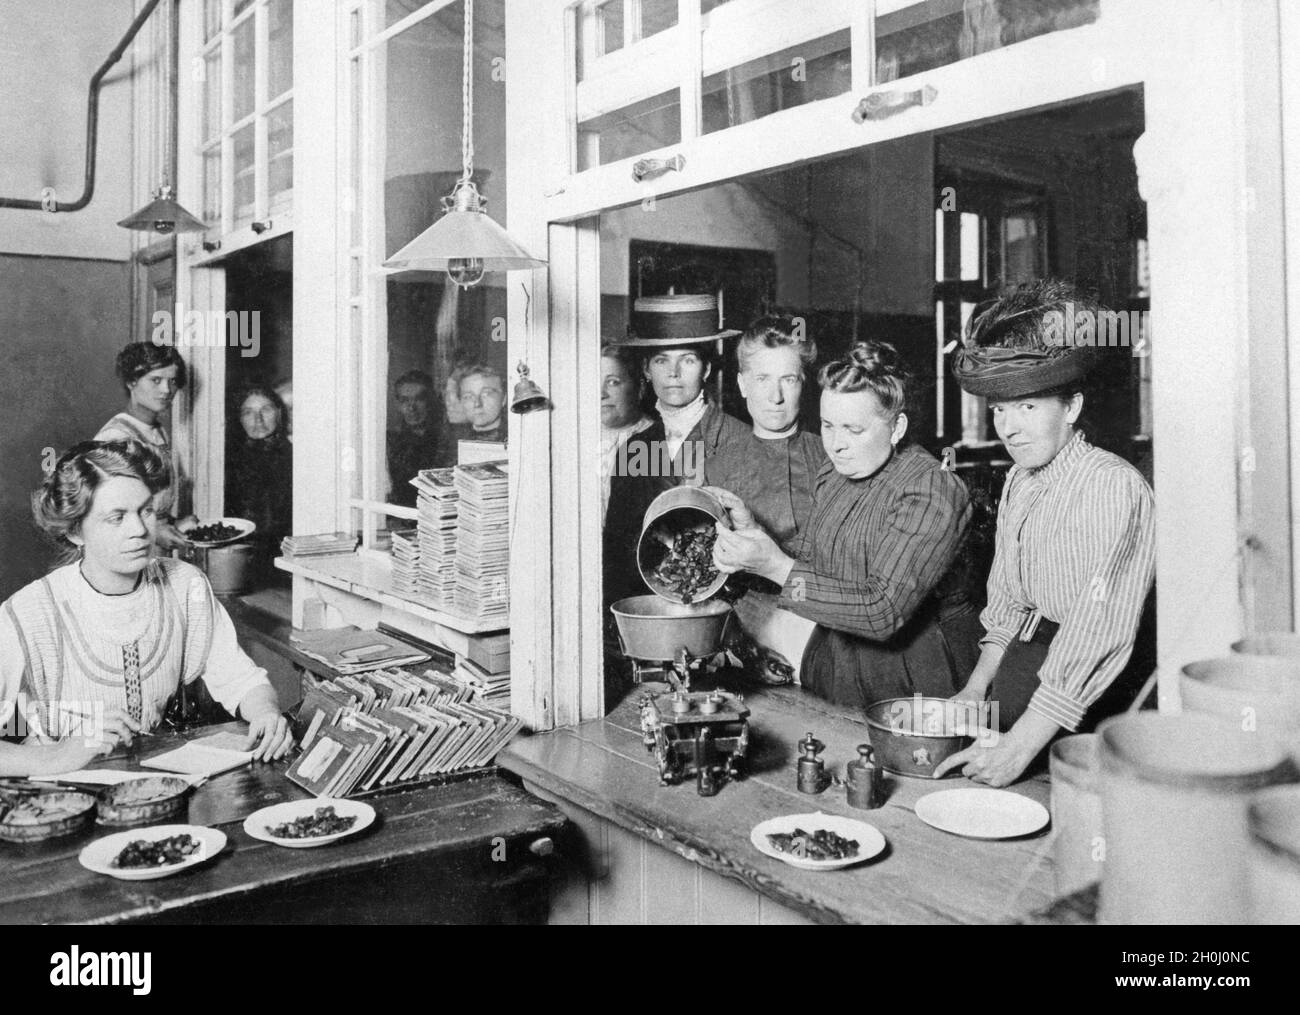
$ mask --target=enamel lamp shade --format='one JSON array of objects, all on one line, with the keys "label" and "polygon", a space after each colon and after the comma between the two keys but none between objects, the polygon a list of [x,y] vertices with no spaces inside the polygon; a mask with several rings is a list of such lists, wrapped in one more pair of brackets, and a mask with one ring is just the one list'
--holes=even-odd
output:
[{"label": "enamel lamp shade", "polygon": [[118,223],[120,227],[135,230],[150,231],[165,235],[176,233],[203,231],[208,227],[175,200],[170,186],[163,186],[154,194],[154,200],[144,207]]},{"label": "enamel lamp shade", "polygon": [[480,281],[485,273],[543,267],[547,262],[532,255],[512,238],[509,233],[486,214],[483,201],[472,181],[461,179],[451,197],[444,199],[445,214],[426,230],[384,262],[384,267],[397,270],[438,269],[445,271],[460,286],[467,289]]}]

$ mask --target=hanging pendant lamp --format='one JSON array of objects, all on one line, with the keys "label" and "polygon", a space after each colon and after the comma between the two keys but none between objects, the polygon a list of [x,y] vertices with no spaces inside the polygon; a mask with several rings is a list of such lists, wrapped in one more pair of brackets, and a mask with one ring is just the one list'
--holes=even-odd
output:
[{"label": "hanging pendant lamp", "polygon": [[171,186],[164,184],[154,193],[154,200],[144,207],[118,223],[121,227],[134,230],[151,231],[166,235],[174,233],[203,231],[208,227],[189,212],[175,200]]},{"label": "hanging pendant lamp", "polygon": [[[163,235],[178,233],[204,231],[208,226],[176,201],[168,177],[173,172],[172,145],[174,138],[175,58],[176,39],[174,22],[169,22],[167,34],[169,46],[166,62],[166,114],[163,119],[164,126],[163,181],[161,186],[156,190],[150,203],[117,223],[120,227],[140,231],[151,231]],[[174,8],[167,7],[168,17],[175,18]]]},{"label": "hanging pendant lamp", "polygon": [[443,216],[384,263],[383,267],[397,270],[426,269],[443,269],[455,284],[467,290],[480,282],[485,273],[545,267],[546,261],[533,256],[504,229],[486,214],[485,203],[473,181],[473,149],[472,126],[473,96],[472,58],[473,44],[473,0],[464,0],[462,173],[452,193],[442,199]]}]

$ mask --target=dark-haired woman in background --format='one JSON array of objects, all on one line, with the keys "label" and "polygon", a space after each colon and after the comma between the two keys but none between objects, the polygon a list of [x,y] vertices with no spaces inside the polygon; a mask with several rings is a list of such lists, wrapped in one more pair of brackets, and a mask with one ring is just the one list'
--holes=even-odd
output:
[{"label": "dark-haired woman in background", "polygon": [[202,572],[185,561],[152,557],[156,520],[152,501],[166,487],[167,470],[159,455],[138,442],[84,442],[65,453],[32,501],[35,520],[71,561],[18,591],[0,607],[0,713],[7,722],[18,709],[28,734],[23,744],[0,743],[0,776],[27,776],[76,770],[157,723],[180,684],[202,679],[215,699],[250,725],[247,747],[265,761],[285,755],[293,742],[266,674],[238,646],[233,625]]},{"label": "dark-haired woman in background", "polygon": [[896,349],[886,343],[858,342],[846,357],[826,365],[820,373],[822,441],[829,457],[819,474],[811,519],[795,556],[784,552],[768,533],[753,525],[740,499],[725,495],[738,530],[719,528],[714,561],[721,570],[754,572],[781,586],[780,607],[816,622],[800,666],[803,686],[827,700],[864,709],[880,699],[916,694],[950,696],[974,660],[976,613],[950,574],[972,513],[965,486],[926,451],[905,442],[907,377]]},{"label": "dark-haired woman in background", "polygon": [[172,447],[162,423],[170,418],[170,408],[177,392],[187,384],[186,364],[174,347],[146,342],[125,345],[116,358],[115,371],[129,399],[126,410],[113,416],[93,438],[97,441],[138,441],[148,445],[161,456],[170,471],[166,486],[156,497],[154,507],[157,515],[156,546],[165,553],[191,545],[180,532],[173,512],[179,504],[180,472]]},{"label": "dark-haired woman in background", "polygon": [[293,449],[287,437],[285,423],[287,411],[278,394],[267,385],[253,384],[243,388],[233,402],[238,417],[227,427],[230,438],[227,450],[226,514],[252,521],[257,527],[254,538],[265,566],[276,555],[281,540],[292,529],[292,471]]},{"label": "dark-haired woman in background", "polygon": [[1138,636],[1144,608],[1154,578],[1155,546],[1153,494],[1140,473],[1121,458],[1091,445],[1077,427],[1084,404],[1084,381],[1101,359],[1095,347],[1074,345],[1062,322],[1102,321],[1103,307],[1070,284],[1050,279],[1020,286],[973,315],[964,347],[953,366],[964,390],[989,399],[995,428],[1013,460],[1002,494],[979,660],[958,698],[996,704],[1000,737],[984,739],[944,761],[935,774],[958,768],[974,780],[999,787],[1015,780],[1054,737],[1124,708],[1154,664],[1149,644]]}]

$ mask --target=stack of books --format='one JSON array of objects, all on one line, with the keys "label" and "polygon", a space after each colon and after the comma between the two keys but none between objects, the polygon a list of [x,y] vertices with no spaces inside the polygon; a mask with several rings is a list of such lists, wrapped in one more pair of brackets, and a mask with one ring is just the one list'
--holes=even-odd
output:
[{"label": "stack of books", "polygon": [[474,703],[505,711],[510,710],[510,672],[490,673],[467,658],[461,656],[452,676],[471,690]]},{"label": "stack of books", "polygon": [[418,566],[416,589],[421,600],[434,608],[448,610],[454,607],[456,576],[455,559],[457,551],[457,524],[459,493],[455,485],[453,468],[422,470],[412,482],[418,489],[417,505],[419,513],[417,524]]},{"label": "stack of books", "polygon": [[509,610],[508,561],[508,477],[503,463],[462,466],[455,468],[455,482],[459,495],[457,538],[455,602],[456,612],[475,620],[500,620],[504,623]]},{"label": "stack of books", "polygon": [[394,669],[320,682],[306,693],[295,727],[303,752],[287,772],[292,781],[318,796],[342,796],[433,775],[486,766],[521,727],[518,719],[467,700],[468,686],[436,672]]},{"label": "stack of books", "polygon": [[394,592],[399,595],[413,597],[418,595],[418,585],[420,550],[417,530],[413,529],[406,531],[394,531],[391,536],[392,583]]},{"label": "stack of books", "polygon": [[280,546],[282,554],[288,559],[318,557],[349,554],[355,550],[359,538],[353,533],[337,532],[310,535],[288,536],[283,538]]}]

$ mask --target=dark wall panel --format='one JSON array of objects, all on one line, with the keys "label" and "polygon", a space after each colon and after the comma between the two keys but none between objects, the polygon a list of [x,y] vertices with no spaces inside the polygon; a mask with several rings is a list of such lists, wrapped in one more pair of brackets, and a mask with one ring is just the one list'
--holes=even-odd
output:
[{"label": "dark wall panel", "polygon": [[125,402],[113,372],[114,354],[128,340],[130,323],[129,267],[126,263],[0,255],[0,601],[49,570],[52,554],[33,526],[28,497],[42,479],[43,448],[53,447],[58,453],[80,440],[89,439]]}]

